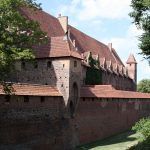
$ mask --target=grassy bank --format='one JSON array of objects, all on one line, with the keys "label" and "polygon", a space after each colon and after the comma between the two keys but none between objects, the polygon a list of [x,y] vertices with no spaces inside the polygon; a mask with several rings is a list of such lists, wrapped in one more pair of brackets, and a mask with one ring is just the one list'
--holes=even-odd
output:
[{"label": "grassy bank", "polygon": [[130,132],[127,132],[111,137],[104,140],[102,140],[91,143],[84,145],[79,146],[76,150],[126,150],[135,145],[139,142],[141,136],[140,134],[129,131]]}]

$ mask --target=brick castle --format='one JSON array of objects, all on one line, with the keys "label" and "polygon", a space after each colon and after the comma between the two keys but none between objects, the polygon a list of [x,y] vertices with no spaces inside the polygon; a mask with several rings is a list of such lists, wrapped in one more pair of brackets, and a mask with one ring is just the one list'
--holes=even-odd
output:
[{"label": "brick castle", "polygon": [[5,95],[2,85],[0,88],[0,149],[39,150],[52,150],[56,149],[61,150],[73,149],[78,145],[102,139],[129,129],[136,121],[143,117],[150,115],[150,94],[147,94],[136,92],[137,68],[137,63],[133,55],[131,53],[125,66],[110,43],[106,45],[96,40],[68,24],[68,17],[62,16],[60,15],[56,18],[40,10],[34,11],[27,9],[21,9],[22,13],[29,19],[35,20],[39,23],[42,30],[47,33],[49,39],[48,44],[40,46],[34,46],[34,53],[36,57],[36,61],[34,63],[24,60],[15,61],[16,72],[7,80],[12,84],[13,90],[12,95]]}]

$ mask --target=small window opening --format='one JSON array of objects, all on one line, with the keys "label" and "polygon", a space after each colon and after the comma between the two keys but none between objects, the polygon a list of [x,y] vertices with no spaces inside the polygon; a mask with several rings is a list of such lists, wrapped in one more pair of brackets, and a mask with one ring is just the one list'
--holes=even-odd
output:
[{"label": "small window opening", "polygon": [[77,61],[74,61],[74,67],[77,67]]},{"label": "small window opening", "polygon": [[36,60],[34,63],[34,68],[37,69],[38,67],[38,62]]},{"label": "small window opening", "polygon": [[22,61],[21,64],[21,68],[25,70],[26,69],[26,65],[24,61]]},{"label": "small window opening", "polygon": [[61,87],[63,87],[63,84],[61,84]]},{"label": "small window opening", "polygon": [[45,97],[43,96],[41,96],[41,100],[40,98],[41,103],[45,102]]},{"label": "small window opening", "polygon": [[63,69],[65,66],[65,64],[63,64]]},{"label": "small window opening", "polygon": [[50,62],[49,60],[47,63],[47,68],[51,68],[52,64],[51,60]]},{"label": "small window opening", "polygon": [[10,95],[6,95],[5,97],[5,101],[6,103],[10,103]]},{"label": "small window opening", "polygon": [[24,96],[24,102],[28,103],[29,101],[29,96]]}]

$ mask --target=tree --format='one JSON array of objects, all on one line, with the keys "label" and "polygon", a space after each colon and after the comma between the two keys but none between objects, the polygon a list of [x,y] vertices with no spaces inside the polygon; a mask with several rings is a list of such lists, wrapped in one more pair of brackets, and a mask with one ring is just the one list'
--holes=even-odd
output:
[{"label": "tree", "polygon": [[34,11],[41,9],[39,4],[36,3],[35,0],[0,0],[0,82],[5,82],[5,81],[14,69],[14,61],[18,59],[33,59],[34,57],[33,51],[32,49],[33,45],[42,44],[44,40],[45,41],[47,40],[46,33],[42,32],[38,23],[32,20],[26,19],[28,18],[21,14],[21,9],[28,7]]},{"label": "tree", "polygon": [[140,120],[137,122],[136,123],[132,128],[132,130],[136,132],[141,134],[142,136],[140,139],[139,143],[138,144],[133,146],[134,147],[129,148],[129,150],[145,150],[150,148],[150,117],[146,117],[148,118],[144,118]]},{"label": "tree", "polygon": [[140,92],[146,93],[150,93],[150,79],[145,79],[141,80],[138,84],[137,90]]},{"label": "tree", "polygon": [[133,11],[129,14],[133,19],[133,23],[135,23],[135,25],[139,28],[143,30],[143,34],[139,37],[140,44],[139,42],[139,47],[142,51],[142,55],[143,54],[145,58],[147,58],[150,63],[150,0],[132,0],[131,2],[131,6],[133,9]]}]

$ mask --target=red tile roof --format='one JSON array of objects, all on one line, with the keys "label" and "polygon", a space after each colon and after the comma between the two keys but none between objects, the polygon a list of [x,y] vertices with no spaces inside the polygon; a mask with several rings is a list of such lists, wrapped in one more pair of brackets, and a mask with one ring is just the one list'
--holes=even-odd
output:
[{"label": "red tile roof", "polygon": [[[47,33],[48,37],[52,39],[48,45],[49,46],[42,46],[38,48],[37,56],[38,58],[49,57],[61,57],[67,56],[74,55],[74,57],[79,57],[79,55],[75,52],[74,51],[70,53],[69,55],[67,51],[69,51],[67,44],[63,43],[65,42],[60,41],[61,37],[65,34],[62,28],[60,23],[59,23],[58,19],[48,14],[41,10],[34,11],[30,11],[32,10],[28,8],[22,8],[21,11],[27,18],[37,21],[40,25],[42,30]],[[91,51],[93,55],[95,55],[99,54],[99,58],[103,58],[105,57],[107,61],[112,61],[112,63],[117,63],[124,66],[119,57],[114,50],[112,51],[109,50],[108,46],[102,43],[87,35],[71,26],[68,26],[68,27],[70,31],[70,35],[71,39],[76,41],[76,46],[82,54],[83,53],[87,51]],[[56,38],[51,38],[53,37],[58,37]]]},{"label": "red tile roof", "polygon": [[115,59],[117,64],[124,66],[124,65],[121,60],[114,48],[112,48],[112,53]]},{"label": "red tile roof", "polygon": [[32,11],[30,8],[21,8],[21,13],[26,16],[26,17],[30,19],[38,22],[39,23],[42,30],[42,31],[46,32],[49,37],[63,36],[64,34],[64,33],[63,29],[58,20],[58,19],[45,12],[41,10]]},{"label": "red tile roof", "polygon": [[[41,85],[25,84],[13,84],[12,87],[13,89],[12,94],[18,95],[22,95],[37,96],[62,96],[56,88],[57,87],[55,87],[48,85]],[[0,95],[4,95],[5,93],[3,89],[3,86],[0,85]]]},{"label": "red tile roof", "polygon": [[75,50],[67,38],[68,37],[63,36],[59,36],[61,37],[51,37],[49,41],[49,45],[37,46],[34,47],[35,51],[35,54],[37,58],[52,57],[63,57],[70,56],[75,57],[81,59],[81,55]]},{"label": "red tile roof", "polygon": [[97,85],[93,86],[85,86],[81,88],[81,97],[89,97],[93,98],[91,97],[106,98],[132,98],[130,99],[135,98],[142,98],[149,99],[150,101],[150,94],[146,93],[135,92],[125,91],[117,90],[110,85]]},{"label": "red tile roof", "polygon": [[108,47],[108,46],[87,35],[84,33],[71,26],[69,26],[71,39],[76,41],[76,45],[82,53],[87,52],[85,51],[90,51],[95,55],[99,54],[100,59],[101,58],[104,58],[105,56],[106,60],[110,61],[111,59],[112,63],[116,63],[116,61],[119,65],[123,65],[124,66],[120,59],[118,55],[115,54],[113,55],[114,52],[111,52]]},{"label": "red tile roof", "polygon": [[130,55],[127,61],[127,64],[134,63],[136,64],[137,63],[133,54],[130,54]]}]

